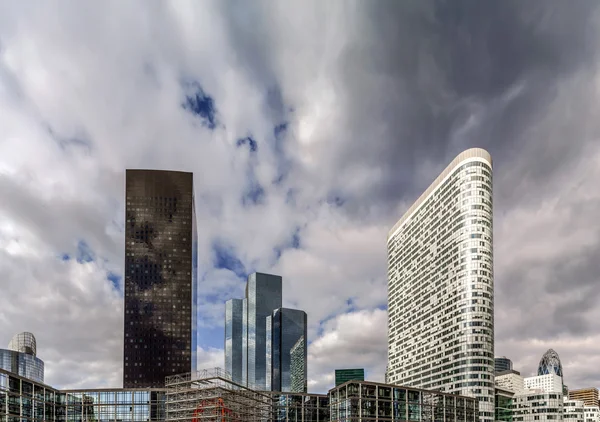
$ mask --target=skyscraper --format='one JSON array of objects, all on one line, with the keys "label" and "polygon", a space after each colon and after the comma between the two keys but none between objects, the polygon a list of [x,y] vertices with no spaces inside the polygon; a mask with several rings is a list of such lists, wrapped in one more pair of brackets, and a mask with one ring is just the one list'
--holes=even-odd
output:
[{"label": "skyscraper", "polygon": [[225,370],[231,374],[233,381],[243,384],[242,367],[242,357],[243,353],[242,349],[243,341],[242,335],[244,327],[243,322],[243,304],[244,300],[240,299],[231,299],[226,302],[225,319]]},{"label": "skyscraper", "polygon": [[246,313],[244,317],[246,330],[246,342],[247,346],[245,355],[242,359],[246,358],[247,372],[247,385],[258,390],[266,390],[267,357],[266,338],[266,320],[275,310],[282,307],[282,280],[281,276],[259,273],[253,273],[248,278],[246,289]]},{"label": "skyscraper", "polygon": [[291,350],[290,355],[291,362],[290,366],[291,378],[291,385],[290,392],[307,392],[307,349],[306,336],[301,336]]},{"label": "skyscraper", "polygon": [[494,306],[492,222],[492,159],[487,151],[475,148],[463,152],[456,157],[407,211],[391,230],[388,237],[388,357],[387,382],[479,397],[480,420],[494,420]]},{"label": "skyscraper", "polygon": [[[307,392],[304,388],[306,383],[295,379],[295,388],[302,386],[302,390],[296,391],[292,389],[292,367],[296,366],[296,376],[300,373],[298,366],[304,365],[302,373],[306,374],[307,351],[305,342],[301,342],[303,349],[298,351],[298,342],[307,337],[307,315],[304,311],[285,308],[273,310],[272,316],[267,317],[266,326],[267,363],[266,368],[266,390],[286,392]],[[291,351],[297,346],[294,355]]]},{"label": "skyscraper", "polygon": [[125,388],[140,387],[164,387],[165,376],[196,370],[197,324],[196,296],[197,292],[197,238],[192,173],[151,170],[126,170],[125,264],[124,369],[123,384]]}]

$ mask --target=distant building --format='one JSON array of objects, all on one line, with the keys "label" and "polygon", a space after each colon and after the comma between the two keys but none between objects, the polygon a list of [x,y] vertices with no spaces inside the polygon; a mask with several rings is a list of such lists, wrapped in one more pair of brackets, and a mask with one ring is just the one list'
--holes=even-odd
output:
[{"label": "distant building", "polygon": [[510,391],[514,393],[521,393],[525,388],[524,381],[524,377],[517,371],[511,370],[496,373],[495,378],[495,387],[501,389]]},{"label": "distant building", "polygon": [[504,371],[512,370],[513,368],[513,364],[511,360],[505,357],[496,357],[495,360],[495,371],[496,373]]},{"label": "distant building", "polygon": [[225,343],[224,347],[225,359],[225,370],[230,373],[233,381],[241,384],[245,384],[245,374],[243,374],[242,360],[243,352],[243,330],[245,329],[244,322],[244,299],[231,299],[226,302],[225,315]]},{"label": "distant building", "polygon": [[579,400],[564,399],[563,404],[563,420],[570,422],[585,422],[584,402]]},{"label": "distant building", "polygon": [[562,379],[563,375],[563,370],[561,362],[559,356],[552,348],[545,352],[545,353],[540,360],[538,368],[538,375],[554,374],[559,375]]},{"label": "distant building", "polygon": [[515,395],[514,391],[502,389],[497,387],[495,390],[495,421],[512,422],[513,420],[513,399]]},{"label": "distant building", "polygon": [[356,369],[335,369],[335,385],[337,386],[346,382],[351,381],[364,381],[365,377],[365,373],[364,368],[360,368]]},{"label": "distant building", "polygon": [[524,378],[524,385],[525,389],[534,390],[539,390],[543,391],[547,393],[561,393],[561,397],[563,390],[562,378],[555,374],[548,374],[537,376]]},{"label": "distant building", "polygon": [[34,334],[27,332],[16,334],[10,341],[7,349],[0,349],[0,369],[2,369],[40,383],[44,383],[44,362],[36,356],[37,352],[37,344]]},{"label": "distant building", "polygon": [[301,342],[302,350],[295,350],[297,361],[292,363],[292,351],[295,346],[300,347],[298,342],[307,337],[307,315],[304,311],[293,309],[281,308],[273,311],[272,316],[266,318],[266,343],[267,357],[266,390],[281,392],[305,392],[306,380],[296,380],[296,387],[302,386],[300,391],[293,391],[292,386],[292,364],[305,366],[301,372],[306,373],[307,353],[306,342]]},{"label": "distant building", "polygon": [[126,170],[124,310],[124,335],[123,386],[127,388],[164,386],[165,376],[196,370],[197,334],[197,237],[192,173],[154,170]]},{"label": "distant building", "polygon": [[597,405],[593,406],[584,406],[584,412],[585,422],[599,422],[600,420],[600,407]]},{"label": "distant building", "polygon": [[574,400],[579,400],[583,401],[586,406],[598,406],[599,402],[599,390],[596,388],[585,388],[581,389],[573,390],[569,391],[569,399]]},{"label": "distant building", "polygon": [[513,407],[513,421],[518,422],[525,422],[537,420],[543,421],[552,420],[563,421],[563,399],[562,392],[555,393],[551,393],[536,391],[532,392],[531,391],[515,395],[513,398],[512,409]]}]

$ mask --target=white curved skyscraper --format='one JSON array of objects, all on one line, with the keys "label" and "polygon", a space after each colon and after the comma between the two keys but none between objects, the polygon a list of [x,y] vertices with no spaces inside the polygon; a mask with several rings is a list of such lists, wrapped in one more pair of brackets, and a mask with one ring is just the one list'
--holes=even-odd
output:
[{"label": "white curved skyscraper", "polygon": [[388,367],[386,374],[389,383],[439,390],[478,397],[480,401],[480,420],[492,421],[494,417],[494,326],[492,170],[491,156],[484,149],[474,148],[460,153],[399,220],[388,234]]}]

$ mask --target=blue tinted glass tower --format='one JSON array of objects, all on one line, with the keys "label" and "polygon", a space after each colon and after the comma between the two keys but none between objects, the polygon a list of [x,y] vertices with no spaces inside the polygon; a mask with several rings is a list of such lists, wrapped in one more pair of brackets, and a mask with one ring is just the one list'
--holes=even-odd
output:
[{"label": "blue tinted glass tower", "polygon": [[266,390],[267,353],[266,340],[267,330],[267,317],[272,316],[274,310],[282,307],[282,280],[281,276],[259,273],[253,273],[248,278],[246,289],[246,332],[247,385],[259,390]]},{"label": "blue tinted glass tower", "polygon": [[[266,390],[288,392],[306,392],[306,371],[307,351],[305,339],[307,338],[307,315],[304,311],[284,308],[274,310],[271,317],[267,317],[266,323],[267,331],[267,354],[271,359],[271,364],[267,366],[266,377],[267,381]],[[305,378],[300,381],[299,376]]]},{"label": "blue tinted glass tower", "polygon": [[231,375],[233,381],[242,384],[245,382],[242,375],[243,335],[244,324],[243,311],[244,309],[243,304],[244,300],[240,299],[231,299],[226,302],[225,319],[225,343],[224,347],[225,353],[225,368]]}]

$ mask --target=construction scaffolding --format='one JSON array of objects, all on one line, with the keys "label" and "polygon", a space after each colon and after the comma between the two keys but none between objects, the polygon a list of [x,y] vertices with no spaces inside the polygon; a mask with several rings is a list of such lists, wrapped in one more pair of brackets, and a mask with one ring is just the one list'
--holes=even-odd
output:
[{"label": "construction scaffolding", "polygon": [[219,368],[214,368],[197,372],[171,376],[167,377],[165,381],[166,393],[166,421],[207,422],[273,422],[273,403],[270,395],[252,390],[232,381],[229,373]]}]

